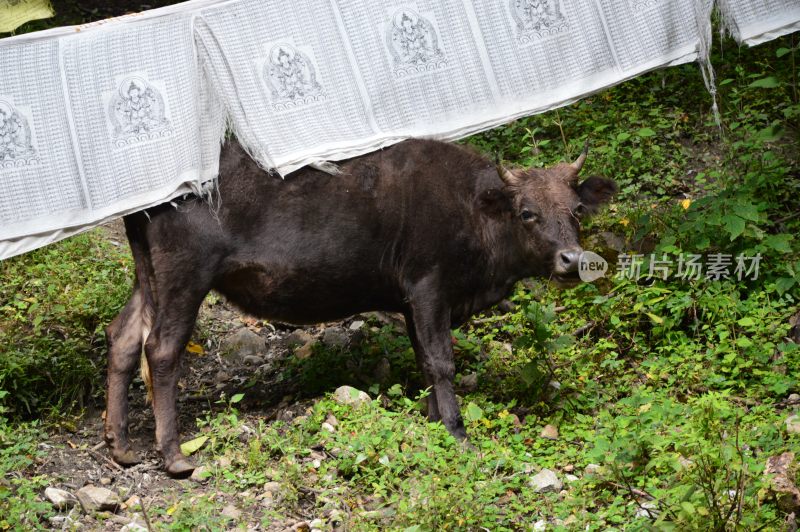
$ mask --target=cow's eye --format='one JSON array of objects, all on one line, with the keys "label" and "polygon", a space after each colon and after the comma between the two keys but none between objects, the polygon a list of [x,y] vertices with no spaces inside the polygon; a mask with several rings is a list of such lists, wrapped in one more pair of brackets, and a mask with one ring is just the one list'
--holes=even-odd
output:
[{"label": "cow's eye", "polygon": [[580,203],[574,208],[573,212],[575,216],[580,217],[584,216],[586,213],[586,206],[581,203]]},{"label": "cow's eye", "polygon": [[520,218],[524,221],[529,222],[536,221],[537,217],[535,213],[528,209],[523,209],[520,214]]}]

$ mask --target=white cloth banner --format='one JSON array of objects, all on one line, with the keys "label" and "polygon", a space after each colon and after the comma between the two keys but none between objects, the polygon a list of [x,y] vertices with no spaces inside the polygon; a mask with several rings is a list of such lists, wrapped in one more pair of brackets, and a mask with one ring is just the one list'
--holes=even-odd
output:
[{"label": "white cloth banner", "polygon": [[[359,155],[410,137],[460,138],[524,116],[555,108],[652,69],[695,60],[709,42],[711,0],[298,0],[290,5],[262,0],[195,0],[165,8],[78,27],[60,28],[0,40],[0,260],[39,247],[117,217],[201,188],[215,179],[226,122],[260,165],[284,174],[304,165]],[[728,18],[744,29],[765,20],[775,28],[773,13],[751,8],[746,0],[725,0]],[[781,28],[800,20],[796,0],[760,0],[782,6]]]},{"label": "white cloth banner", "polygon": [[800,0],[717,0],[718,6],[724,26],[738,42],[753,46],[772,40],[792,32],[800,30]]},{"label": "white cloth banner", "polygon": [[654,68],[696,60],[700,33],[696,0],[564,0],[560,2],[513,0],[486,2],[475,0],[432,0],[364,2],[359,0],[309,0],[295,3],[290,11],[278,3],[256,0],[243,0],[202,9],[197,25],[201,56],[207,57],[215,90],[225,103],[239,139],[262,165],[285,173],[316,160],[335,160],[363,153],[407,137],[422,136],[453,140],[507,122],[518,117],[551,109]]},{"label": "white cloth banner", "polygon": [[204,89],[205,77],[199,74],[193,36],[193,14],[177,13],[164,16],[122,20],[65,31],[50,31],[43,37],[33,34],[0,42],[0,259],[12,256],[60,239],[126,213],[160,203],[176,195],[196,190],[217,175],[220,141],[224,131],[224,115],[220,102]]}]

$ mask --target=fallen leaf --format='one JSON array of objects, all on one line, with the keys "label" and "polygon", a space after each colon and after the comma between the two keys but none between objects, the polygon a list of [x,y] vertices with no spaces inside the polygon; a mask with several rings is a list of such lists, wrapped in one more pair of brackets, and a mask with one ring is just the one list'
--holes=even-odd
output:
[{"label": "fallen leaf", "polygon": [[183,443],[180,447],[181,452],[185,455],[190,455],[194,453],[202,447],[209,438],[206,436],[201,436]]}]

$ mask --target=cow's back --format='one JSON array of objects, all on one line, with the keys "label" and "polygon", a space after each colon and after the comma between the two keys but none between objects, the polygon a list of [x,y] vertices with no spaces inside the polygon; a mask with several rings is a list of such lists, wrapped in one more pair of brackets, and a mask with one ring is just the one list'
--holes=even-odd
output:
[{"label": "cow's back", "polygon": [[410,282],[434,268],[452,271],[465,267],[464,261],[480,247],[472,230],[475,189],[488,185],[476,182],[476,164],[486,168],[487,184],[497,177],[490,164],[460,147],[431,141],[409,141],[387,149],[343,162],[339,176],[308,168],[292,173],[283,180],[260,169],[235,141],[225,145],[220,164],[219,207],[215,214],[202,200],[185,201],[178,209],[163,207],[153,216],[148,232],[156,254],[171,248],[178,251],[162,253],[162,262],[200,257],[193,271],[213,276],[213,287],[247,311],[257,315],[301,323],[327,321],[365,310],[403,311],[404,288]]}]

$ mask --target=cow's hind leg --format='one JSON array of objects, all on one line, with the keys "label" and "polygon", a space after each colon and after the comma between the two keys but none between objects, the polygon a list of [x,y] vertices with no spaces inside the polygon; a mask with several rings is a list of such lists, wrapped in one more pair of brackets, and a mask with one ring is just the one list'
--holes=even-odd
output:
[{"label": "cow's hind leg", "polygon": [[109,347],[107,385],[107,406],[104,431],[104,437],[113,459],[123,465],[131,465],[139,462],[139,456],[131,449],[128,439],[128,390],[142,353],[143,338],[147,336],[148,322],[148,310],[145,306],[140,286],[136,283],[132,296],[121,312],[105,330]]}]

